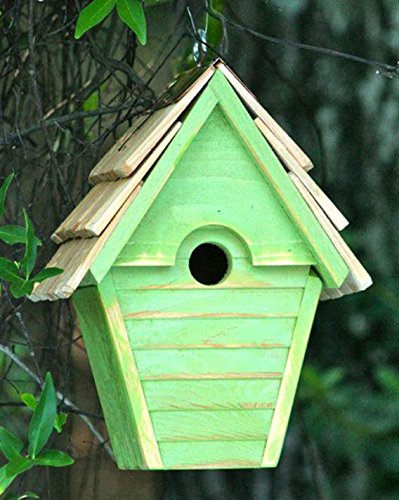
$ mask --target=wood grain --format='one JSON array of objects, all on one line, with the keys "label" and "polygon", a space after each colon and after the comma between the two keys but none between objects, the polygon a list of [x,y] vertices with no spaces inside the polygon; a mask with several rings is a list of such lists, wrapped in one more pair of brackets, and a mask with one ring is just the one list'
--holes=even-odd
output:
[{"label": "wood grain", "polygon": [[89,176],[89,182],[96,183],[106,180],[113,180],[130,176],[171,127],[181,114],[190,104],[206,84],[213,75],[215,69],[211,66],[202,74],[185,94],[175,103],[156,111],[126,140],[115,149],[112,154],[107,155],[94,167]]},{"label": "wood grain", "polygon": [[[295,173],[305,187],[317,202],[339,231],[340,230],[344,229],[349,223],[345,217],[327,196],[319,187],[309,174],[304,171],[298,163],[296,159],[291,155],[289,151],[282,146],[278,147],[274,146],[278,155],[289,170]],[[262,121],[257,117],[254,122],[273,148],[273,135]]]},{"label": "wood grain", "polygon": [[141,453],[136,453],[135,460],[138,464],[141,468],[159,468],[163,465],[138,374],[134,357],[130,348],[128,338],[114,289],[111,277],[107,277],[98,288],[92,287],[81,288],[74,297],[74,305],[77,310],[81,327],[102,405],[106,411],[107,424],[110,428],[117,459],[122,467],[136,467],[137,463],[132,463],[133,459],[130,450],[130,446],[137,445]]},{"label": "wood grain", "polygon": [[286,149],[290,154],[305,171],[313,168],[313,164],[310,159],[300,148],[285,131],[260,104],[253,94],[249,90],[230,69],[222,61],[215,66],[221,71],[238,94],[250,109],[254,113],[260,118],[273,135],[275,138],[274,144],[277,145],[277,141],[281,146],[279,147]]},{"label": "wood grain", "polygon": [[278,463],[287,429],[302,366],[313,321],[318,303],[322,285],[320,278],[315,275],[310,274],[308,280],[294,332],[292,344],[289,353],[272,421],[262,462],[262,467],[275,467]]},{"label": "wood grain", "polygon": [[265,440],[257,441],[228,441],[160,443],[160,451],[166,468],[193,468],[197,469],[208,468],[247,468],[260,467]]},{"label": "wood grain", "polygon": [[243,142],[256,160],[259,168],[273,188],[275,193],[307,243],[312,250],[317,260],[316,267],[328,287],[340,287],[349,271],[341,257],[314,217],[306,203],[292,185],[284,169],[255,125],[221,72],[217,71],[205,90],[212,90],[218,99],[218,104],[240,135]]},{"label": "wood grain", "polygon": [[79,239],[68,241],[61,245],[56,253],[46,267],[58,267],[65,270],[63,273],[36,285],[30,297],[32,301],[65,299],[70,297],[80,284],[103,247],[106,243],[139,192],[141,188],[139,184],[130,195],[101,236],[88,239]]},{"label": "wood grain", "polygon": [[134,349],[176,349],[180,348],[201,349],[276,347],[290,347],[293,329],[296,321],[296,317],[288,318],[254,318],[240,319],[228,317],[220,320],[213,318],[162,319],[162,324],[151,319],[138,321],[129,319],[125,322],[131,344]]},{"label": "wood grain", "polygon": [[231,374],[236,377],[245,376],[251,376],[256,379],[259,373],[282,373],[284,369],[289,349],[283,348],[275,348],[271,349],[239,349],[229,350],[219,349],[201,350],[197,349],[167,350],[139,350],[134,353],[141,380],[180,379],[185,376],[188,380],[191,376],[200,377],[215,377],[224,378],[225,374]]},{"label": "wood grain", "polygon": [[275,405],[281,380],[275,379],[253,379],[251,380],[199,380],[161,381],[155,382],[147,381],[143,382],[143,388],[149,410],[195,410],[199,411],[208,410],[272,409]]},{"label": "wood grain", "polygon": [[196,411],[152,411],[151,416],[158,443],[165,442],[198,441],[229,440],[234,441],[262,440],[266,438],[272,418],[273,410],[269,409],[264,409],[252,410],[246,409],[244,410],[222,410],[214,411],[210,410]]},{"label": "wood grain", "polygon": [[321,225],[344,260],[349,269],[349,273],[342,286],[337,290],[324,290],[321,298],[338,298],[344,295],[355,293],[365,290],[372,285],[372,279],[364,267],[357,258],[341,236],[311,196],[295,174],[291,173],[290,177],[293,182],[306,201]]},{"label": "wood grain", "polygon": [[112,219],[122,206],[133,190],[137,187],[144,177],[154,165],[174,137],[181,126],[181,122],[177,122],[160,142],[142,163],[134,174],[128,178],[115,181],[101,182],[95,185],[86,196],[57,229],[52,236],[52,240],[57,243],[61,243],[69,239],[82,238],[87,238],[95,236],[100,236]]}]

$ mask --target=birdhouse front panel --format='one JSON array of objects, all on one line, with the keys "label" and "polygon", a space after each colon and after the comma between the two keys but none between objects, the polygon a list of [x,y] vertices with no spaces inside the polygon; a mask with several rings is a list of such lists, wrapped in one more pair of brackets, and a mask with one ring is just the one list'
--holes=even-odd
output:
[{"label": "birdhouse front panel", "polygon": [[[177,163],[166,183],[113,265],[110,273],[137,370],[163,466],[167,468],[261,467],[267,442],[272,433],[281,432],[281,420],[271,428],[292,341],[314,258],[296,227],[290,220],[237,133],[229,124],[221,110],[216,108]],[[310,325],[308,321],[306,328],[296,332],[305,346]],[[310,299],[317,303],[321,285],[313,289]]]},{"label": "birdhouse front panel", "polygon": [[[326,299],[367,288],[372,280],[334,228],[346,226],[346,220],[303,169],[312,167],[306,156],[261,107],[236,77],[220,61],[206,70],[176,103],[154,113],[132,135],[127,134],[99,163],[89,176],[95,187],[53,235],[61,247],[49,265],[65,268],[65,274],[37,286],[33,295],[34,300],[65,298],[72,295],[118,466],[123,469],[192,469],[274,467],[278,464],[311,327],[321,292]],[[291,172],[286,171],[269,144]]]}]

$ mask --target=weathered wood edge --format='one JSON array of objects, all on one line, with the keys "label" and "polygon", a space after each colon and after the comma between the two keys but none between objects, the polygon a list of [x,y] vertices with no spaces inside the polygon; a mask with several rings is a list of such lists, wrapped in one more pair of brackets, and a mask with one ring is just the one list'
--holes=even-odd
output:
[{"label": "weathered wood edge", "polygon": [[[70,239],[83,238],[89,238],[95,236],[100,236],[115,215],[131,193],[151,168],[161,155],[172,140],[181,126],[181,122],[176,122],[161,140],[131,177],[114,181],[108,181],[96,184],[83,200],[81,201],[52,235],[52,240],[59,244]],[[92,208],[96,204],[96,210],[94,213]],[[101,186],[105,186],[102,194],[101,190]]]},{"label": "weathered wood edge", "polygon": [[131,205],[90,268],[91,273],[97,282],[101,281],[112,265],[122,248],[128,241],[138,225],[172,173],[175,167],[216,105],[217,100],[213,93],[205,90],[185,119],[182,126],[162,156],[144,184],[137,198],[136,202]]},{"label": "weathered wood edge", "polygon": [[[347,294],[356,293],[364,290],[371,286],[373,282],[371,277],[367,271],[355,255],[342,237],[318,205],[314,199],[306,189],[295,174],[291,172],[289,176],[292,181],[307,203],[317,218],[319,222],[342,257],[347,265],[350,271],[342,286],[336,290],[324,290],[322,296],[322,300],[325,294],[329,298],[337,298]],[[329,296],[330,292],[332,296]]]},{"label": "weathered wood edge", "polygon": [[313,321],[318,303],[322,285],[321,280],[316,276],[310,273],[305,289],[300,308],[296,325],[294,329],[293,338],[287,361],[276,405],[262,462],[262,467],[273,467],[277,466],[281,453],[288,424],[302,366]]},{"label": "weathered wood edge", "polygon": [[117,352],[123,371],[123,378],[126,383],[127,394],[132,408],[137,427],[138,439],[145,465],[149,468],[158,468],[163,467],[161,456],[148,409],[133,352],[131,348],[128,336],[111,275],[108,275],[100,284],[98,288],[108,315]]},{"label": "weathered wood edge", "polygon": [[338,230],[340,231],[349,225],[349,221],[346,218],[335,205],[321,189],[308,173],[306,173],[298,162],[284,146],[279,144],[272,132],[271,132],[260,118],[256,118],[254,122],[278,155],[289,170],[296,174],[304,186],[323,210]]},{"label": "weathered wood edge", "polygon": [[259,166],[260,169],[269,181],[278,198],[281,202],[288,215],[308,243],[317,262],[317,268],[327,287],[336,288],[342,284],[348,273],[348,269],[342,258],[304,200],[290,180],[284,168],[263,136],[256,126],[236,94],[220,70],[216,72],[209,83],[207,89],[212,90],[226,116],[240,135]]},{"label": "weathered wood edge", "polygon": [[262,106],[252,93],[226,64],[222,61],[218,61],[215,66],[220,70],[241,98],[254,114],[256,114],[274,134],[279,142],[285,147],[298,162],[302,169],[306,171],[312,169],[314,165],[308,156],[278,123],[274,119]]}]

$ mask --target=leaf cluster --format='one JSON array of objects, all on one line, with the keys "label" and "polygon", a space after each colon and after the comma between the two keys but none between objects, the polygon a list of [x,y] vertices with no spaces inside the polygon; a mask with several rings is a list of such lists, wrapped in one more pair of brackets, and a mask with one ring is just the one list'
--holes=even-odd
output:
[{"label": "leaf cluster", "polygon": [[[68,454],[58,450],[50,450],[42,451],[55,428],[59,434],[66,422],[66,414],[57,412],[57,400],[52,375],[48,372],[45,379],[45,383],[39,401],[31,394],[25,393],[20,397],[26,406],[33,411],[29,426],[27,439],[28,443],[27,453],[23,455],[24,444],[18,437],[4,427],[0,427],[0,450],[9,462],[0,468],[0,496],[19,475],[37,466],[63,467],[71,465],[75,462]],[[28,492],[19,497],[12,496],[7,498],[39,498],[36,494]]]},{"label": "leaf cluster", "polygon": [[[47,268],[32,276],[37,257],[37,247],[41,245],[41,241],[36,235],[33,225],[26,211],[24,209],[24,226],[14,225],[4,225],[0,226],[0,240],[9,245],[21,244],[25,246],[23,258],[19,261],[13,261],[4,257],[0,256],[0,280],[8,283],[10,287],[10,292],[14,298],[19,298],[28,295],[32,292],[35,283],[39,283],[64,271],[58,268]],[[11,174],[6,179],[0,188],[0,218],[4,213],[5,205],[8,189],[15,174]]]}]

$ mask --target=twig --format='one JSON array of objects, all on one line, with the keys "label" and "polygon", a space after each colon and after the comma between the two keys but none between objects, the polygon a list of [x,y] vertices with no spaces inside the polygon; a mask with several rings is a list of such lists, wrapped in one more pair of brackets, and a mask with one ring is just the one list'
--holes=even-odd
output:
[{"label": "twig", "polygon": [[266,35],[234,21],[223,15],[209,8],[208,13],[217,19],[230,25],[241,31],[245,32],[256,38],[272,43],[292,47],[297,49],[306,50],[326,55],[346,59],[358,63],[363,64],[377,68],[377,74],[390,78],[399,78],[399,60],[396,65],[392,65],[378,61],[368,59],[351,54],[323,47],[315,46],[309,44],[297,42]]},{"label": "twig", "polygon": [[[70,409],[75,411],[86,425],[95,438],[99,441],[100,446],[102,446],[113,461],[115,461],[115,457],[111,448],[101,434],[94,426],[89,417],[81,413],[78,407],[72,401],[59,391],[57,391],[56,394],[58,399],[64,402]],[[37,375],[17,356],[13,352],[9,347],[2,344],[0,344],[0,351],[7,356],[34,380],[42,389],[43,383]]]}]

